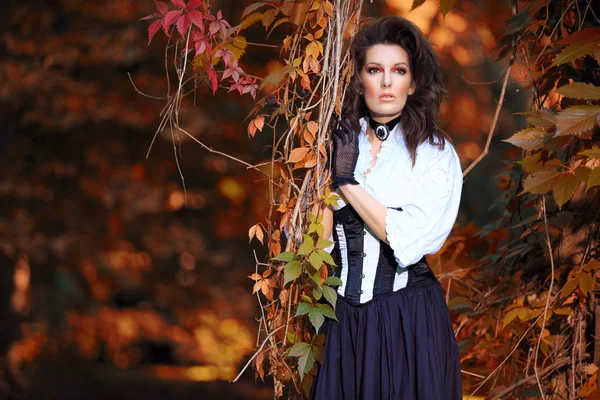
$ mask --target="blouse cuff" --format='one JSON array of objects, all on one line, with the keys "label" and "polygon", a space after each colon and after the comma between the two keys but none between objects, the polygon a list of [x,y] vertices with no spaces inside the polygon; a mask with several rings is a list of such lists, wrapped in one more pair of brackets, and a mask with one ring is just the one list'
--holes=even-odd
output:
[{"label": "blouse cuff", "polygon": [[423,256],[421,254],[417,257],[410,254],[410,245],[408,249],[404,249],[401,245],[403,232],[398,225],[399,222],[397,217],[397,213],[404,212],[388,208],[385,219],[385,228],[388,242],[394,253],[395,258],[401,267],[406,267],[415,263]]}]

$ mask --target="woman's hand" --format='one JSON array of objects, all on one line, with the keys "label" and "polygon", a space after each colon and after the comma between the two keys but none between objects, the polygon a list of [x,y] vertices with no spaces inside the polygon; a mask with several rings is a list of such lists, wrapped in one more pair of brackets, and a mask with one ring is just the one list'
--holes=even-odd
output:
[{"label": "woman's hand", "polygon": [[354,178],[354,173],[359,153],[358,140],[358,136],[350,126],[344,121],[340,121],[340,128],[332,130],[333,147],[332,166],[332,185],[334,189],[347,184],[358,185],[358,183]]}]

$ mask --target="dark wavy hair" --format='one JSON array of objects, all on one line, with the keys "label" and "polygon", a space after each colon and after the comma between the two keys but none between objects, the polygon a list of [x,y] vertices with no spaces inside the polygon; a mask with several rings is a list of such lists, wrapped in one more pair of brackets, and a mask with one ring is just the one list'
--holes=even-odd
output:
[{"label": "dark wavy hair", "polygon": [[415,24],[401,17],[395,16],[390,16],[377,19],[361,27],[350,43],[350,49],[351,57],[354,62],[354,72],[347,89],[342,110],[342,119],[346,121],[357,131],[361,130],[359,121],[361,117],[369,116],[364,97],[361,93],[363,87],[360,75],[365,63],[366,52],[372,46],[378,44],[396,44],[402,47],[408,54],[410,62],[410,69],[416,88],[414,93],[408,97],[406,104],[402,111],[400,122],[404,135],[406,146],[411,155],[413,167],[416,161],[416,150],[419,145],[427,141],[443,150],[446,140],[452,142],[451,138],[444,132],[438,128],[436,121],[445,91],[441,82],[441,74],[439,62],[429,41]]}]

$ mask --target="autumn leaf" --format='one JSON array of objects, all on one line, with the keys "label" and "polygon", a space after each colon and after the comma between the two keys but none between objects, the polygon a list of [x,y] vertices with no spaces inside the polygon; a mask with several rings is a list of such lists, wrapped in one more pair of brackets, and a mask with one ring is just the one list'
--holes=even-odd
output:
[{"label": "autumn leaf", "polygon": [[600,185],[600,167],[599,167],[592,169],[589,175],[587,182],[586,192],[592,187]]},{"label": "autumn leaf", "polygon": [[424,1],[426,0],[413,0],[413,5],[412,3],[411,11],[419,7],[426,2]]},{"label": "autumn leaf", "polygon": [[453,7],[456,0],[439,0],[439,7],[441,14],[445,17],[452,8]]},{"label": "autumn leaf", "polygon": [[552,171],[544,170],[545,171],[540,171],[526,177],[523,183],[523,189],[522,193],[542,194],[552,190],[554,183],[560,174],[560,173],[556,171]]},{"label": "autumn leaf", "polygon": [[208,78],[209,80],[209,84],[213,92],[213,94],[215,94],[218,87],[218,84],[217,75],[214,69],[212,68],[208,68],[207,73]]},{"label": "autumn leaf", "polygon": [[302,160],[306,155],[310,149],[306,147],[302,147],[292,150],[292,151],[286,163],[296,163]]},{"label": "autumn leaf", "polygon": [[572,34],[565,39],[558,42],[558,44],[568,44],[567,48],[563,49],[551,66],[551,67],[559,65],[563,63],[577,60],[577,59],[586,55],[593,55],[600,62],[600,28],[587,28]]},{"label": "autumn leaf", "polygon": [[524,171],[531,174],[539,171],[546,170],[550,170],[554,171],[562,165],[562,163],[558,158],[553,158],[544,162],[541,159],[542,151],[534,154],[529,154],[521,161],[516,162],[520,164]]},{"label": "autumn leaf", "polygon": [[575,175],[569,172],[565,172],[560,174],[553,182],[553,187],[552,189],[555,200],[560,208],[568,201],[570,200],[579,186],[580,181]]},{"label": "autumn leaf", "polygon": [[525,128],[516,133],[508,139],[502,140],[504,141],[527,150],[535,150],[543,147],[547,133],[547,132],[534,128]]},{"label": "autumn leaf", "polygon": [[596,146],[595,146],[590,149],[584,150],[578,153],[578,154],[588,156],[586,157],[595,158],[600,158],[600,147]]},{"label": "autumn leaf", "polygon": [[600,99],[600,87],[592,84],[586,83],[577,82],[570,85],[565,85],[557,89],[557,93],[567,97],[579,99],[586,99],[593,100]]},{"label": "autumn leaf", "polygon": [[600,113],[600,106],[594,105],[575,105],[567,108],[558,114],[557,119],[557,132],[555,136],[558,136],[572,134],[580,134],[593,128],[595,124],[595,119]]},{"label": "autumn leaf", "polygon": [[262,244],[264,244],[263,240],[264,238],[264,234],[261,227],[259,223],[257,223],[249,229],[249,243],[251,242],[252,238],[256,237],[261,243]]},{"label": "autumn leaf", "polygon": [[579,280],[579,286],[584,295],[586,295],[593,290],[595,284],[593,275],[589,272],[585,272],[580,275]]},{"label": "autumn leaf", "polygon": [[264,115],[259,115],[249,123],[248,128],[248,132],[250,136],[254,137],[255,134],[257,130],[262,132],[262,130],[264,126]]}]

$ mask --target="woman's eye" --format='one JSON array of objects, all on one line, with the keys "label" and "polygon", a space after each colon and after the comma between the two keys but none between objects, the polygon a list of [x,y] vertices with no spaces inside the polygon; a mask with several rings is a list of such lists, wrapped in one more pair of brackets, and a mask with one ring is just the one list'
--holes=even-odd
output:
[{"label": "woman's eye", "polygon": [[380,71],[379,70],[378,68],[369,68],[368,67],[367,72],[370,74]]},{"label": "woman's eye", "polygon": [[405,69],[399,68],[401,69],[397,69],[396,72],[401,74],[403,75],[407,73],[406,69]]}]

